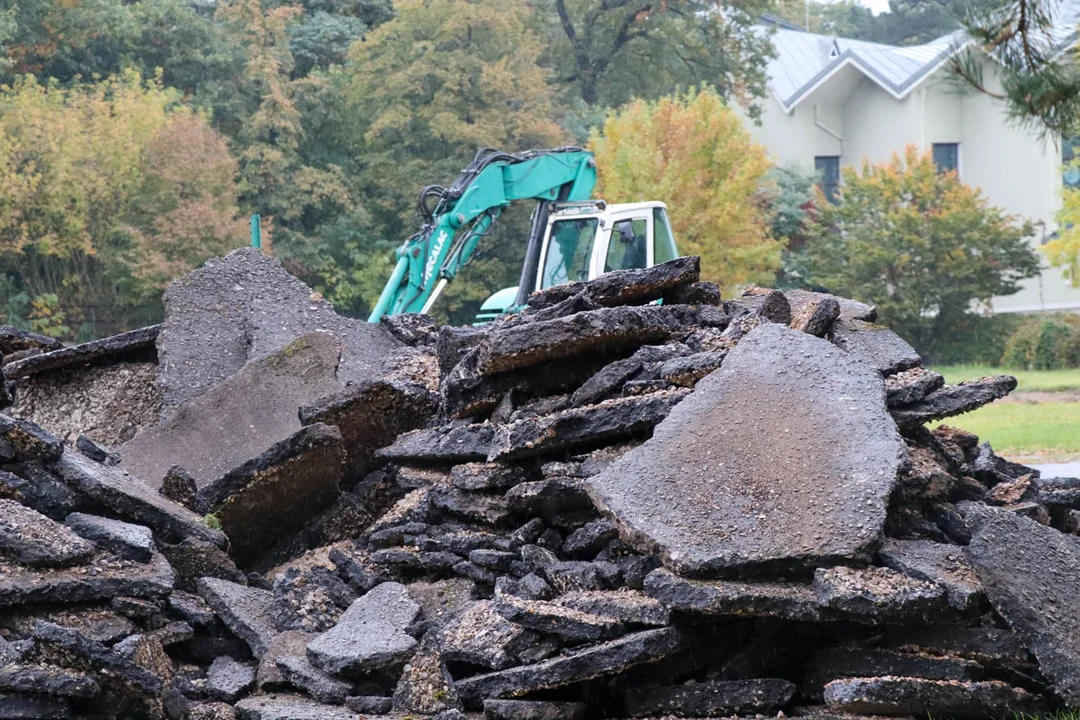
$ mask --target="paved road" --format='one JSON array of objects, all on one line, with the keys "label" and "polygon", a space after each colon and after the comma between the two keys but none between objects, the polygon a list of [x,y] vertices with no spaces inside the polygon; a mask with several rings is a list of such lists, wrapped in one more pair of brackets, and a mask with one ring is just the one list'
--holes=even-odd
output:
[{"label": "paved road", "polygon": [[1030,466],[1040,470],[1042,477],[1050,478],[1055,477],[1080,477],[1080,461],[1075,462],[1034,465]]}]

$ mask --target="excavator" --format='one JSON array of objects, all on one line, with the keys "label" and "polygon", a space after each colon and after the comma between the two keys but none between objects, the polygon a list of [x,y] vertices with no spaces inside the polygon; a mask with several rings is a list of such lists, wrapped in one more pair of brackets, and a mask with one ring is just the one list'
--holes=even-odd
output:
[{"label": "excavator", "polygon": [[397,250],[395,268],[368,320],[377,323],[383,316],[429,311],[443,290],[474,257],[480,242],[504,209],[518,200],[534,200],[535,204],[519,286],[498,291],[483,302],[476,324],[489,322],[502,314],[521,310],[532,292],[563,283],[591,279],[613,270],[650,267],[679,257],[664,202],[612,204],[590,198],[598,177],[593,153],[575,146],[515,153],[483,148],[450,187],[431,185],[421,189],[416,207],[423,226]]}]

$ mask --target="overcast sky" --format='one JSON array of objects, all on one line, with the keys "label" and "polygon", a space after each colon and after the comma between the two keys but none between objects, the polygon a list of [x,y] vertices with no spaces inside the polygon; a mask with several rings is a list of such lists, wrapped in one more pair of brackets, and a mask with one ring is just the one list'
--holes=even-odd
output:
[{"label": "overcast sky", "polygon": [[871,9],[871,10],[875,15],[888,10],[888,0],[858,0],[861,4]]}]

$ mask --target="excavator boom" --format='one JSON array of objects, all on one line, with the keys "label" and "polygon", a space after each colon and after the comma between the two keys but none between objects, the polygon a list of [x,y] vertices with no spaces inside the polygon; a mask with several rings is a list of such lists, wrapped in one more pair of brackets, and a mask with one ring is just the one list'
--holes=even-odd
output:
[{"label": "excavator boom", "polygon": [[396,266],[368,320],[377,322],[385,315],[427,311],[442,289],[473,257],[481,239],[504,208],[516,201],[531,199],[537,201],[521,285],[527,288],[526,277],[535,276],[539,242],[548,218],[546,209],[553,203],[588,200],[596,183],[595,162],[591,153],[580,148],[569,147],[513,154],[483,149],[450,188],[429,185],[421,191],[417,207],[424,220],[422,228],[398,249]]}]

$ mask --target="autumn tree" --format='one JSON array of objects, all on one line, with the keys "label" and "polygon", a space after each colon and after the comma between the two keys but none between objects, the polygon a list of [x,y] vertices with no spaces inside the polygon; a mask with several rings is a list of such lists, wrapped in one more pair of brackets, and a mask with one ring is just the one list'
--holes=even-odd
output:
[{"label": "autumn tree", "polygon": [[993,207],[981,192],[962,183],[954,172],[939,173],[931,157],[911,145],[903,153],[880,165],[864,163],[861,169],[843,168],[842,185],[834,206],[820,197],[807,245],[811,283],[839,294],[877,305],[880,319],[930,357],[966,320],[976,305],[986,305],[992,297],[1012,294],[1020,290],[1020,282],[1039,273],[1039,258],[1028,242],[1034,231],[1032,224]]},{"label": "autumn tree", "polygon": [[767,213],[758,201],[758,191],[771,165],[765,149],[754,142],[738,117],[714,89],[706,89],[652,102],[636,101],[608,117],[601,133],[595,133],[590,144],[596,155],[600,183],[596,195],[611,202],[666,201],[680,253],[702,257],[702,277],[718,283],[729,295],[741,284],[770,282],[779,266],[782,242],[771,236]]},{"label": "autumn tree", "polygon": [[[358,239],[355,252],[365,256],[375,251],[388,265],[392,250],[416,230],[416,195],[425,184],[450,184],[483,146],[512,151],[561,145],[564,133],[554,120],[555,108],[548,74],[538,62],[543,49],[530,27],[534,19],[527,5],[496,0],[401,0],[395,4],[396,17],[366,36],[366,40],[353,46],[350,65],[341,71],[347,75],[348,115],[361,123],[356,143],[361,189],[373,222],[369,239]],[[464,320],[489,293],[518,282],[527,231],[527,209],[504,214],[483,243],[481,257],[459,277],[446,295],[447,307],[456,319]],[[386,278],[381,272],[362,294],[373,304]]]},{"label": "autumn tree", "polygon": [[[0,267],[6,277],[4,292],[8,306],[53,307],[63,313],[73,333],[83,322],[99,332],[127,328],[132,313],[157,299],[167,280],[244,241],[243,228],[236,220],[235,166],[221,137],[208,128],[202,118],[180,104],[177,92],[144,81],[132,71],[115,80],[68,89],[26,77],[0,92]],[[28,318],[8,317],[17,323]]]}]

